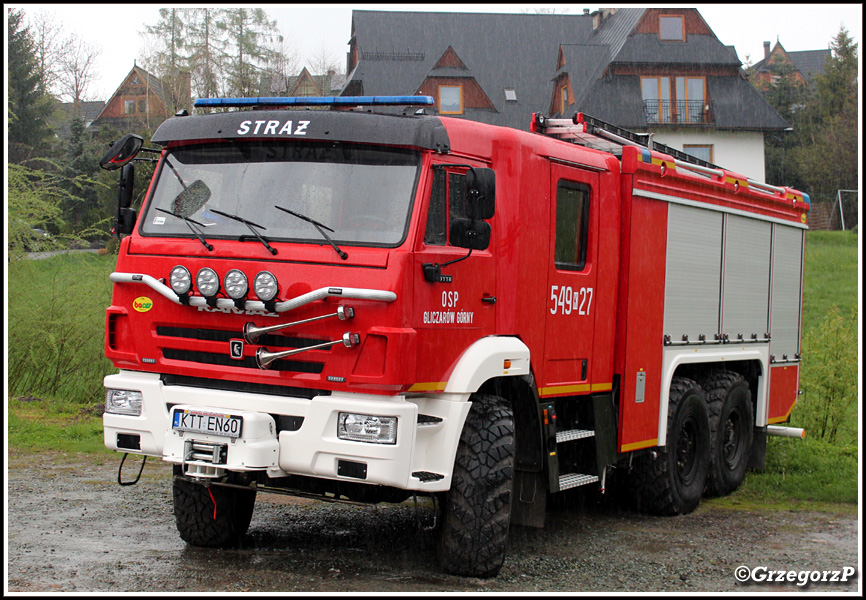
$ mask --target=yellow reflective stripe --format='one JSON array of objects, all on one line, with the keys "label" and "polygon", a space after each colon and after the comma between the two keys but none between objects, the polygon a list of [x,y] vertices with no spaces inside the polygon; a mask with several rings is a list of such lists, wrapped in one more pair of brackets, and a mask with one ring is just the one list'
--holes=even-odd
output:
[{"label": "yellow reflective stripe", "polygon": [[582,384],[555,386],[544,387],[539,390],[539,394],[541,397],[552,395],[578,394],[582,393],[608,391],[612,390],[612,383],[597,383],[595,384]]},{"label": "yellow reflective stripe", "polygon": [[425,383],[418,383],[414,384],[409,388],[408,392],[433,391],[443,391],[448,383],[446,382],[427,382]]},{"label": "yellow reflective stripe", "polygon": [[654,439],[622,445],[619,452],[626,452],[649,447],[658,446],[658,438]]}]

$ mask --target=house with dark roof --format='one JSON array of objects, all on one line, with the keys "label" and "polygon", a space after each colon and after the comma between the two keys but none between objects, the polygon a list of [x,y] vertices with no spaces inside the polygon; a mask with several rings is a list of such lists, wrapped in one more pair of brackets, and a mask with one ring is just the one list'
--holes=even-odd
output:
[{"label": "house with dark roof", "polygon": [[337,73],[330,69],[326,75],[313,75],[304,66],[298,76],[287,76],[266,72],[261,76],[259,95],[267,97],[276,96],[302,97],[323,96],[338,96],[345,82],[345,76]]},{"label": "house with dark roof", "polygon": [[154,130],[167,118],[179,110],[191,107],[190,76],[189,72],[180,72],[171,82],[165,82],[135,64],[90,125],[98,128],[108,126],[120,131]]},{"label": "house with dark roof", "polygon": [[454,13],[435,12],[354,11],[347,63],[347,80],[341,95],[392,95],[417,94],[434,96],[436,104],[427,112],[470,119],[524,130],[529,128],[533,112],[558,117],[584,113],[630,130],[653,133],[654,139],[755,179],[764,180],[763,132],[786,129],[788,125],[748,82],[734,48],[721,43],[695,8],[613,8],[580,15]]},{"label": "house with dark roof", "polygon": [[764,58],[749,69],[751,80],[757,85],[771,85],[778,82],[782,76],[792,77],[796,83],[805,84],[810,82],[817,76],[823,74],[826,62],[831,56],[830,49],[803,51],[786,51],[778,39],[771,51],[769,41],[764,41]]}]

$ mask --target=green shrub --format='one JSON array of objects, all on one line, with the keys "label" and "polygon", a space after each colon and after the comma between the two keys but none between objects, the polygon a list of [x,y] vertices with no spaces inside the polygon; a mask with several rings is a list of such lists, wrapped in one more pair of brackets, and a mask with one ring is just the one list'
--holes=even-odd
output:
[{"label": "green shrub", "polygon": [[81,254],[64,254],[41,260],[16,260],[8,264],[8,389],[10,395],[59,396],[80,404],[94,404],[104,396],[102,378],[115,370],[104,356],[104,331],[105,309],[111,301],[111,285],[109,278],[115,263],[115,257],[85,253]]},{"label": "green shrub", "polygon": [[804,425],[810,436],[833,443],[843,431],[847,440],[856,438],[856,432],[850,429],[851,418],[849,414],[858,394],[858,331],[856,310],[843,312],[833,306],[818,326],[806,332],[802,340],[803,366],[800,382],[804,393],[797,407],[797,421]]}]

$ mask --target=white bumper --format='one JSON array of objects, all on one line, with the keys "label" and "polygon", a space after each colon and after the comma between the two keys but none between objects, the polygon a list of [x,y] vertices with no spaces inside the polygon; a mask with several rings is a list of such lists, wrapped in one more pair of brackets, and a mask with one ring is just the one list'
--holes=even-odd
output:
[{"label": "white bumper", "polygon": [[[206,448],[219,447],[215,467],[232,471],[264,470],[271,478],[294,474],[340,480],[360,481],[357,477],[344,477],[338,473],[338,464],[359,463],[365,465],[363,482],[419,491],[444,491],[449,489],[457,444],[470,405],[467,394],[443,394],[425,397],[386,396],[336,393],[311,399],[214,390],[163,384],[157,374],[123,371],[105,378],[105,388],[141,391],[143,396],[142,415],[136,417],[105,413],[103,417],[105,446],[112,450],[156,456],[174,464],[189,463],[190,443]],[[339,411],[398,418],[396,444],[377,444],[337,439],[337,421]],[[171,425],[171,409],[182,409],[240,416],[243,420],[241,435],[236,439],[206,434],[175,431]],[[275,416],[303,417],[303,424],[296,430],[278,430]],[[434,417],[418,425],[418,414]]]}]

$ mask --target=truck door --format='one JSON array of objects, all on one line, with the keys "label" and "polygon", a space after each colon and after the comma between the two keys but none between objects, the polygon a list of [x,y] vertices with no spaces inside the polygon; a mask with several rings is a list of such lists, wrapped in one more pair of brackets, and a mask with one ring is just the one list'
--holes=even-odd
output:
[{"label": "truck door", "polygon": [[550,163],[550,240],[548,262],[547,308],[545,314],[544,370],[541,377],[540,396],[573,395],[589,393],[592,374],[592,354],[596,305],[597,258],[599,213],[597,200],[599,177],[595,172],[557,163]]},{"label": "truck door", "polygon": [[[415,252],[414,283],[414,312],[412,324],[417,333],[417,346],[421,355],[418,362],[418,383],[411,391],[440,391],[444,388],[447,372],[464,350],[477,340],[495,332],[496,280],[492,249],[472,251],[453,245],[449,228],[451,220],[466,215],[466,168],[443,164],[433,166],[429,192],[423,193],[422,210],[425,215],[425,228]],[[425,277],[425,266],[442,265],[439,280],[432,281]]]}]

